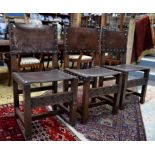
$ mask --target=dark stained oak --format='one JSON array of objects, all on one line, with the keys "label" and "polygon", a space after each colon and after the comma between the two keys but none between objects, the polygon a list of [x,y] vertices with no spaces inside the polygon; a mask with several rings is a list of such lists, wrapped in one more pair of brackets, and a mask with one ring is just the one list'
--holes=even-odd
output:
[{"label": "dark stained oak", "polygon": [[[120,97],[121,89],[122,85],[122,75],[120,72],[100,67],[92,67],[94,68],[84,69],[68,69],[68,67],[65,71],[70,74],[78,77],[78,79],[83,81],[82,86],[83,84],[83,86],[82,105],[78,107],[78,111],[80,112],[82,120],[81,118],[81,120],[83,124],[86,124],[89,118],[89,108],[91,107],[98,106],[102,104],[110,104],[113,108],[112,107],[112,112],[113,114],[117,114],[118,113]],[[103,81],[104,83],[104,78],[108,77],[111,76],[115,79],[115,84],[110,85],[108,86],[104,86]],[[114,98],[113,96],[112,98],[112,102],[109,102],[110,99],[106,96],[110,94],[114,94]],[[92,88],[90,84],[90,83],[93,79],[94,80],[92,86]],[[96,99],[100,99],[100,100],[99,104],[98,101],[96,104]],[[101,79],[99,83],[99,80],[101,77],[102,79],[102,85],[101,83]]]},{"label": "dark stained oak", "polygon": [[[77,88],[78,82],[76,77],[68,74],[62,71],[57,69],[58,65],[57,53],[58,55],[57,46],[57,40],[56,38],[57,34],[55,25],[49,26],[35,27],[31,25],[25,25],[19,24],[13,29],[14,33],[14,47],[11,48],[11,62],[13,85],[14,104],[15,114],[22,122],[24,126],[25,130],[25,136],[26,140],[31,140],[32,136],[32,120],[34,120],[49,117],[52,115],[59,115],[63,113],[69,114],[69,118],[68,121],[71,125],[75,125],[76,117],[76,108],[77,108],[76,104]],[[16,55],[19,54],[19,55],[26,54],[31,54],[29,53],[46,54],[44,53],[52,54],[53,66],[52,70],[48,71],[30,72],[19,72],[17,59]],[[49,106],[52,107],[52,110],[47,109],[47,112],[42,114],[38,114],[32,115],[32,109],[36,107],[40,107],[41,106],[45,107]],[[43,90],[53,90],[50,94],[44,96],[40,96],[32,97],[31,94],[33,92],[40,91]],[[58,92],[58,82],[64,81],[64,88],[67,88],[67,83],[70,82],[72,86],[69,91],[65,90],[61,92]],[[19,106],[19,94],[23,94],[24,100],[24,108],[23,112],[20,111]],[[46,83],[48,82],[53,85],[47,86],[43,86],[31,88],[31,84],[36,83]],[[64,103],[68,105],[64,109]]]},{"label": "dark stained oak", "polygon": [[[110,70],[121,72],[122,74],[122,86],[121,91],[120,106],[119,104],[120,109],[124,109],[125,108],[126,100],[126,96],[130,94],[134,94],[140,97],[140,103],[144,103],[145,99],[146,92],[148,80],[149,78],[149,73],[150,69],[146,67],[138,66],[139,65],[126,64],[127,41],[127,32],[111,31],[103,28],[102,30],[101,37],[101,65],[105,68],[112,69]],[[129,73],[131,72],[141,72],[143,73],[143,77],[139,78],[135,77],[137,78],[130,80],[129,77]],[[141,93],[129,90],[128,88],[136,87],[137,86],[142,86]],[[103,80],[101,78],[100,80],[101,84]]]},{"label": "dark stained oak", "polygon": [[[51,115],[61,114],[66,112],[65,109],[60,109],[61,106],[58,105],[62,105],[63,108],[63,103],[67,104],[69,107],[69,109],[67,109],[67,115],[69,110],[69,122],[71,125],[75,125],[76,117],[76,110],[77,104],[76,106],[77,88],[78,82],[76,78],[73,76],[63,72],[64,71],[56,70],[50,70],[52,71],[47,71],[43,72],[43,71],[38,74],[38,72],[26,73],[13,73],[13,85],[14,103],[15,115],[19,117],[24,125],[25,131],[25,137],[27,140],[31,140],[32,136],[32,120],[48,117]],[[53,88],[53,93],[43,96],[31,97],[31,84],[38,82],[54,82],[63,81],[63,80],[67,81],[71,81],[72,86],[70,91],[67,91],[57,92],[58,86],[56,83],[54,90]],[[47,111],[47,113],[40,114],[36,115],[32,115],[32,109],[40,106],[44,106],[44,107],[48,106],[52,106],[53,107],[53,111]],[[19,87],[20,85],[20,90],[22,89],[24,100],[24,111],[22,116],[22,112],[19,109]],[[59,109],[56,107],[59,106]],[[36,77],[36,82],[35,80]]]}]

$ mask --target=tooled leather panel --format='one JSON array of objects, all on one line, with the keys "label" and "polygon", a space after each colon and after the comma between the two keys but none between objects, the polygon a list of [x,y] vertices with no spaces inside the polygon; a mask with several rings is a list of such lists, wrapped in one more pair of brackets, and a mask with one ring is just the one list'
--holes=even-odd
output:
[{"label": "tooled leather panel", "polygon": [[67,39],[66,41],[67,47],[67,51],[72,52],[81,51],[85,51],[83,52],[87,51],[89,52],[96,51],[94,52],[98,51],[99,43],[99,37],[98,30],[93,28],[85,28],[77,27],[79,28],[75,27],[71,27],[67,29],[67,36],[66,34]]},{"label": "tooled leather panel", "polygon": [[55,52],[55,43],[56,45],[54,27],[45,26],[39,27],[35,27],[23,24],[25,25],[21,26],[23,25],[17,25],[17,23],[15,28],[13,28],[13,37],[14,43],[19,52],[24,53],[35,53],[51,51]]},{"label": "tooled leather panel", "polygon": [[101,46],[102,52],[104,52],[108,53],[108,51],[111,52],[126,52],[127,44],[127,34],[124,32],[113,31],[103,30],[102,33],[101,42]]}]

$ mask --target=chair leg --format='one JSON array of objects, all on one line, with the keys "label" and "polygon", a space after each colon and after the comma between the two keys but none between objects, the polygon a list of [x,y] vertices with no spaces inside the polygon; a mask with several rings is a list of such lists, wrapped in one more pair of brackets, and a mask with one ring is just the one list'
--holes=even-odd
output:
[{"label": "chair leg", "polygon": [[125,100],[127,87],[128,75],[128,73],[123,73],[122,76],[122,82],[121,95],[119,109],[122,110],[125,108]]},{"label": "chair leg", "polygon": [[64,80],[63,85],[63,92],[68,92],[69,87],[69,83],[68,80]]},{"label": "chair leg", "polygon": [[50,60],[50,56],[48,56],[48,59],[46,68],[48,69],[49,67]]},{"label": "chair leg", "polygon": [[120,74],[121,75],[117,75],[116,78],[116,85],[117,83],[119,87],[117,93],[114,94],[114,100],[113,98],[114,105],[112,110],[112,114],[114,114],[114,115],[118,113],[119,107],[120,97],[121,93],[122,81],[122,75]]},{"label": "chair leg", "polygon": [[102,87],[103,86],[104,78],[105,77],[100,77],[99,80],[99,87]]},{"label": "chair leg", "polygon": [[[95,78],[93,79],[92,88],[96,88],[97,86],[97,78]],[[96,98],[92,98],[91,100],[92,102],[96,102]]]},{"label": "chair leg", "polygon": [[89,68],[93,67],[92,66],[92,62],[89,62]]},{"label": "chair leg", "polygon": [[88,108],[89,100],[89,94],[90,84],[90,80],[88,79],[87,78],[84,82],[83,92],[82,103],[83,103],[82,108],[82,123],[85,124],[87,123],[89,112]]},{"label": "chair leg", "polygon": [[30,140],[32,137],[32,123],[31,110],[30,91],[30,85],[25,85],[23,90],[24,98],[24,122],[25,132],[25,136],[26,140]]},{"label": "chair leg", "polygon": [[45,66],[44,61],[42,62],[43,68],[42,70],[45,71]]},{"label": "chair leg", "polygon": [[76,120],[76,114],[77,108],[74,102],[73,101],[70,105],[70,124],[73,126],[75,126]]},{"label": "chair leg", "polygon": [[10,88],[11,84],[11,73],[9,73],[8,85]]},{"label": "chair leg", "polygon": [[[63,92],[68,92],[69,88],[69,81],[68,80],[64,80],[63,83]],[[64,106],[68,108],[69,104],[68,106],[68,103],[64,103]]]},{"label": "chair leg", "polygon": [[144,73],[144,78],[146,78],[147,82],[142,86],[141,95],[140,102],[142,105],[145,101],[145,98],[146,94],[147,86],[149,75],[149,70],[146,70]]},{"label": "chair leg", "polygon": [[[38,71],[43,71],[43,67],[44,69],[43,64],[44,63],[40,63],[36,66],[38,69]],[[40,87],[44,86],[43,85],[43,83],[40,83]]]},{"label": "chair leg", "polygon": [[[55,82],[53,82],[53,93],[57,93],[57,81]],[[57,105],[54,105],[53,108],[53,110],[57,110]]]},{"label": "chair leg", "polygon": [[11,86],[11,66],[9,62],[6,62],[8,70],[8,74],[9,72],[8,77],[9,75],[8,80],[8,86]]},{"label": "chair leg", "polygon": [[74,68],[74,62],[72,62],[72,68]]},{"label": "chair leg", "polygon": [[18,87],[17,83],[13,80],[13,93],[14,105],[15,117],[17,117],[16,110],[16,108],[19,108],[19,100]]}]

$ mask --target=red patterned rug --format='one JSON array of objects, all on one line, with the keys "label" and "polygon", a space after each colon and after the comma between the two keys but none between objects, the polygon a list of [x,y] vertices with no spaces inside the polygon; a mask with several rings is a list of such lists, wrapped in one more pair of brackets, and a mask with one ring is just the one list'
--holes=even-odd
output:
[{"label": "red patterned rug", "polygon": [[[73,141],[80,140],[67,126],[56,117],[47,117],[49,118],[33,121],[32,127],[33,125],[33,131],[32,140],[37,141],[35,140],[42,141],[46,141],[50,140],[57,141]],[[23,141],[25,140],[23,134],[24,129],[20,121],[15,119],[14,115],[13,104],[8,104],[4,105],[1,105],[0,108],[0,141]],[[33,113],[41,113],[47,111],[47,109],[43,108],[37,108],[33,110]],[[21,105],[21,109],[22,111],[22,107]]]},{"label": "red patterned rug", "polygon": [[118,115],[112,115],[111,112],[112,111],[111,106],[105,105],[98,107],[90,109],[89,114],[89,120],[87,124],[83,125],[79,123],[76,124],[76,130],[83,134],[87,139],[97,141],[144,141],[146,140],[146,136],[142,118],[141,113],[140,106],[138,102],[138,98],[135,96],[131,96],[129,99],[130,103],[127,104],[125,110],[120,110]]}]

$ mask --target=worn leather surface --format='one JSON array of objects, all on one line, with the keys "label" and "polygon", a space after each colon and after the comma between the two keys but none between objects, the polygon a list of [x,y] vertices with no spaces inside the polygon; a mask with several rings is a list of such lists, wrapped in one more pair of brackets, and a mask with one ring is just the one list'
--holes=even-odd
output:
[{"label": "worn leather surface", "polygon": [[119,72],[105,68],[101,67],[92,67],[94,68],[84,69],[65,69],[68,71],[74,74],[79,76],[88,78],[89,77],[100,77],[109,76],[113,76],[121,73],[119,73]]},{"label": "worn leather surface", "polygon": [[51,52],[49,53],[55,52],[56,48],[56,40],[55,31],[54,27],[48,26],[34,27],[33,25],[27,24],[16,24],[15,27],[12,27],[12,39],[14,43],[14,49],[18,49],[18,51],[14,51],[14,52],[21,53],[30,53]]},{"label": "worn leather surface", "polygon": [[129,64],[120,64],[122,65],[110,66],[106,66],[106,68],[117,70],[119,71],[128,73],[129,72],[138,71],[149,70],[149,68],[141,66]]},{"label": "worn leather surface", "polygon": [[102,30],[101,39],[101,52],[103,56],[104,54],[104,59],[102,61],[103,64],[116,65],[120,64],[124,64],[126,61],[127,44],[127,32],[113,31],[105,29]]},{"label": "worn leather surface", "polygon": [[30,72],[20,73],[22,72],[14,73],[12,74],[14,79],[15,79],[21,83],[29,83],[27,84],[33,83],[48,82],[57,81],[66,80],[70,80],[75,78],[75,77],[64,72],[60,70],[55,69],[55,70],[46,71],[36,72]]},{"label": "worn leather surface", "polygon": [[126,32],[113,31],[105,30],[105,28],[102,32],[101,43],[102,52],[107,52],[105,53],[112,52],[124,52],[122,51],[126,52],[127,44],[127,36]]},{"label": "worn leather surface", "polygon": [[82,52],[89,51],[87,52],[91,51],[89,52],[96,51],[94,52],[98,51],[99,45],[99,33],[97,29],[93,28],[74,27],[70,27],[66,29],[66,36],[65,34],[66,43],[67,47],[66,48],[68,52],[70,52],[74,53],[78,51],[84,51]]}]

